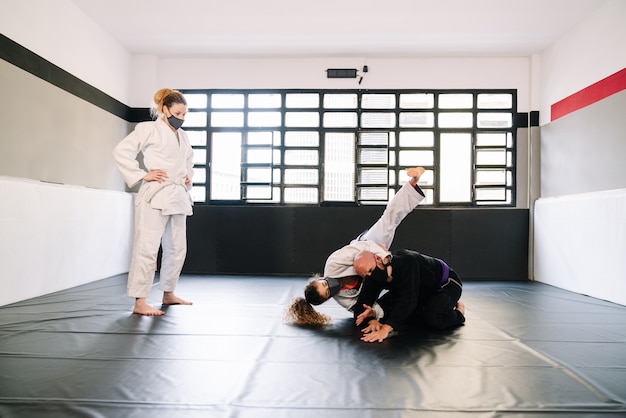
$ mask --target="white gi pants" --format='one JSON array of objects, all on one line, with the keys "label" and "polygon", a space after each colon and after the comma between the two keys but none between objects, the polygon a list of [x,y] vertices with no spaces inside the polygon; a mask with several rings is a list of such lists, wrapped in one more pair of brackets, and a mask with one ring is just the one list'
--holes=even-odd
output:
[{"label": "white gi pants", "polygon": [[186,220],[187,216],[183,214],[169,215],[163,216],[161,209],[154,209],[143,199],[135,205],[134,223],[135,221],[132,256],[129,271],[127,291],[129,296],[137,298],[145,298],[149,295],[154,279],[159,246],[162,245],[162,257],[159,288],[165,292],[170,292],[175,290],[185,259],[187,250],[186,231]]},{"label": "white gi pants", "polygon": [[360,241],[371,241],[384,246],[388,251],[391,246],[397,228],[402,221],[409,213],[413,211],[424,198],[408,181],[393,197],[389,202],[382,215],[370,229],[357,238]]},{"label": "white gi pants", "polygon": [[[396,229],[402,221],[424,198],[408,181],[388,203],[381,217],[373,224],[371,228],[345,246],[335,251],[328,257],[324,269],[324,277],[330,277],[337,278],[357,275],[353,265],[354,258],[357,253],[364,250],[370,251],[383,258],[387,255],[392,243]],[[344,307],[337,297],[341,292],[334,298]],[[387,250],[382,250],[379,245],[383,245]]]}]

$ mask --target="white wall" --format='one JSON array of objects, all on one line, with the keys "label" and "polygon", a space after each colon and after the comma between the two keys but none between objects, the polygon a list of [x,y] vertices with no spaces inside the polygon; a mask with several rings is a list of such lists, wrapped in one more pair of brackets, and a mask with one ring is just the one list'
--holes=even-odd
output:
[{"label": "white wall", "polygon": [[[412,88],[439,89],[495,88],[518,89],[518,112],[530,112],[529,57],[489,58],[437,58],[393,59],[339,58],[291,59],[208,59],[202,58],[166,59],[142,55],[134,61],[132,100],[133,106],[145,107],[156,90],[164,86],[183,89],[194,88],[253,89],[274,88],[357,89],[408,89]],[[325,72],[329,68],[355,68],[360,71],[366,64],[369,70],[365,75],[360,86],[355,79],[328,79]]]},{"label": "white wall", "polygon": [[128,271],[132,232],[132,196],[124,192],[97,190],[80,187],[49,184],[31,180],[0,177],[0,251],[0,287],[5,290],[0,293],[0,306],[57,291],[123,273]]},{"label": "white wall", "polygon": [[131,54],[69,0],[31,0],[3,1],[1,5],[0,20],[0,33],[75,76],[121,102],[127,105],[129,101],[132,58]]},{"label": "white wall", "polygon": [[550,109],[551,105],[588,86],[626,67],[626,0],[613,0],[598,10],[579,25],[575,27],[565,36],[555,43],[541,55],[540,86],[540,126],[550,122]]}]

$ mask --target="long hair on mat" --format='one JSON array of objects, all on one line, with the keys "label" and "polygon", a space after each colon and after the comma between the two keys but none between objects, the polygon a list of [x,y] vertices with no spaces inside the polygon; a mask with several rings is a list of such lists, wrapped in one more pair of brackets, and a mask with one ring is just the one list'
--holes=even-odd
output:
[{"label": "long hair on mat", "polygon": [[[312,304],[307,301],[304,297],[297,297],[290,302],[285,313],[285,321],[296,325],[315,326],[325,325],[331,322],[331,318],[330,317],[315,310]],[[319,274],[309,278],[309,282],[305,288],[305,295],[307,293],[306,289],[312,287],[312,283],[320,278]]]}]

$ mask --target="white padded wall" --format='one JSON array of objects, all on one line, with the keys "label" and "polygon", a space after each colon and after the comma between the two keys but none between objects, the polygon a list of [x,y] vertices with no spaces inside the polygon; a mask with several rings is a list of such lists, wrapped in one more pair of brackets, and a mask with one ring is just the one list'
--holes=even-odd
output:
[{"label": "white padded wall", "polygon": [[626,306],[626,224],[626,189],[614,190],[540,199],[535,203],[535,245],[534,249],[535,265],[535,280],[564,289],[621,304]]},{"label": "white padded wall", "polygon": [[0,293],[0,306],[57,291],[123,273],[128,271],[132,232],[132,195],[128,193],[43,183],[31,180],[0,177],[0,283],[4,291]]}]

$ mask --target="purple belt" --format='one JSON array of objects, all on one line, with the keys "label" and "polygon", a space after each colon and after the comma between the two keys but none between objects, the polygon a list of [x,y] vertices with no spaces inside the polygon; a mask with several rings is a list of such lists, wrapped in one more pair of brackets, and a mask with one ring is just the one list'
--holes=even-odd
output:
[{"label": "purple belt", "polygon": [[441,264],[443,272],[442,277],[440,283],[440,287],[442,287],[447,281],[449,277],[449,274],[450,270],[448,265],[443,261],[439,259],[436,260]]}]

